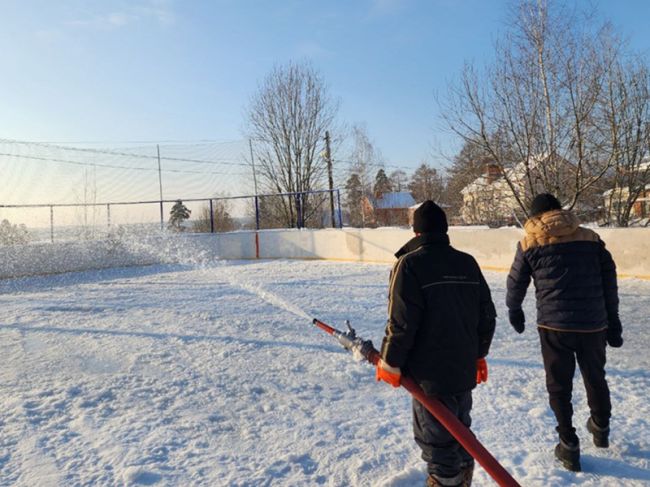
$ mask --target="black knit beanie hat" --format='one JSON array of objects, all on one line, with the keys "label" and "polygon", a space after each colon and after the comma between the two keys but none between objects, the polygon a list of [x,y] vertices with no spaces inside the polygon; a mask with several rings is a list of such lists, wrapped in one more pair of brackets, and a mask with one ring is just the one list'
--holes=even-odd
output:
[{"label": "black knit beanie hat", "polygon": [[536,196],[532,201],[530,205],[530,215],[535,216],[539,215],[548,211],[562,209],[561,204],[556,197],[549,193],[544,193]]},{"label": "black knit beanie hat", "polygon": [[416,233],[441,233],[446,234],[448,229],[448,225],[445,212],[436,204],[430,200],[424,202],[415,210],[413,220],[413,231]]}]

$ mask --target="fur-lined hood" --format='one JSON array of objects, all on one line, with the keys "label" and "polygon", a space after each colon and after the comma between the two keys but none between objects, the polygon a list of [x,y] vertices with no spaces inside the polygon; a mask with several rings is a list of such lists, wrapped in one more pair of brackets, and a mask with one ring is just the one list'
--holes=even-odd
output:
[{"label": "fur-lined hood", "polygon": [[596,233],[588,229],[580,227],[578,218],[571,212],[567,210],[552,210],[531,218],[525,223],[524,227],[526,235],[521,242],[522,250],[527,250],[528,248],[557,243],[562,243],[574,241],[598,241],[599,237]]}]

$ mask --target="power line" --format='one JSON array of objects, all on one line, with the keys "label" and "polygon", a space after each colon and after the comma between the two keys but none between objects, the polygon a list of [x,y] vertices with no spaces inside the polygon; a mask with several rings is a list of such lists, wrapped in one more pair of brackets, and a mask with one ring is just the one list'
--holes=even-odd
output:
[{"label": "power line", "polygon": [[[44,147],[52,149],[63,150],[87,153],[100,154],[115,156],[138,158],[143,159],[158,160],[158,155],[149,155],[103,149],[82,148],[76,147],[64,146],[47,143],[15,140],[11,139],[0,139],[0,143],[25,145],[29,146]],[[211,160],[184,158],[160,156],[160,160],[195,163],[199,164],[222,165],[242,166],[249,167],[249,163],[234,162],[227,160]]]},{"label": "power line", "polygon": [[[418,168],[416,168],[405,166],[401,166],[392,164],[376,163],[371,162],[367,162],[364,164],[370,167],[386,168],[390,168],[408,170],[414,170]],[[357,164],[361,161],[356,161],[341,159],[334,159],[334,162],[338,162],[350,164]]]},{"label": "power line", "polygon": [[54,144],[86,144],[90,145],[99,144],[170,144],[195,145],[206,144],[206,143],[223,145],[227,144],[244,142],[244,139],[233,139],[229,140],[225,139],[205,139],[185,140],[164,139],[160,140],[109,140],[87,141],[32,141],[33,143]]},{"label": "power line", "polygon": [[[97,167],[132,170],[149,171],[158,171],[158,169],[154,168],[134,166],[127,166],[108,164],[96,163],[92,163],[53,158],[13,154],[0,152],[0,156],[28,159],[50,162],[62,163],[90,167]],[[235,173],[213,172],[172,169],[162,169],[162,172],[182,173],[193,174],[204,174],[227,175],[246,175],[242,173]]]}]

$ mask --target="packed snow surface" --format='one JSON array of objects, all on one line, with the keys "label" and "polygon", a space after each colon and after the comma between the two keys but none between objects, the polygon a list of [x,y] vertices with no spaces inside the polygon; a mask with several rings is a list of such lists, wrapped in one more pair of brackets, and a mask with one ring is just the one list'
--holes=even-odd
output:
[{"label": "packed snow surface", "polygon": [[[165,265],[0,281],[0,486],[202,485],[207,486],[423,486],[426,470],[412,437],[409,393],[376,381],[370,365],[357,361],[331,338],[310,323],[313,316],[341,329],[348,318],[361,336],[380,342],[385,323],[388,265],[286,261],[218,263],[208,267]],[[595,449],[584,425],[589,414],[579,373],[575,380],[575,420],[582,443],[583,473],[569,473],[553,460],[552,450],[555,444],[554,419],[548,407],[536,329],[530,324],[523,335],[516,335],[507,322],[504,301],[505,274],[487,272],[499,315],[495,339],[489,358],[490,378],[474,391],[473,428],[479,439],[524,486],[582,485],[587,486],[650,485],[649,333],[650,281],[626,280],[619,282],[625,342],[623,349],[608,349],[608,374],[614,408],[610,449]],[[495,485],[484,471],[477,467],[474,486]],[[534,301],[528,297],[525,308],[529,321],[534,318]]]}]

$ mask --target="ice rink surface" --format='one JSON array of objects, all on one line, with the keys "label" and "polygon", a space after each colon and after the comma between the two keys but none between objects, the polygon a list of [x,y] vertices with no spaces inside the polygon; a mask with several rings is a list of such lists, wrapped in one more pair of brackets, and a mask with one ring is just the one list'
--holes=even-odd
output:
[{"label": "ice rink surface", "polygon": [[[0,486],[202,485],[207,486],[422,486],[426,469],[412,438],[409,393],[376,383],[371,366],[357,362],[327,335],[310,325],[313,316],[341,329],[348,318],[361,336],[379,345],[385,323],[388,265],[282,261],[220,263],[201,267],[174,265],[119,269],[0,281]],[[620,280],[621,313],[625,343],[622,349],[608,349],[608,375],[614,408],[610,449],[595,449],[584,426],[588,413],[581,377],[575,375],[575,423],[582,441],[583,473],[568,473],[555,462],[551,453],[555,444],[554,419],[548,407],[537,334],[534,325],[534,303],[530,289],[525,308],[529,324],[523,335],[517,335],[507,323],[505,305],[505,273],[487,272],[499,316],[493,346],[489,357],[490,379],[474,391],[473,429],[480,440],[523,486],[650,486],[650,318],[650,281]],[[483,470],[477,467],[474,486],[495,485]]]}]

